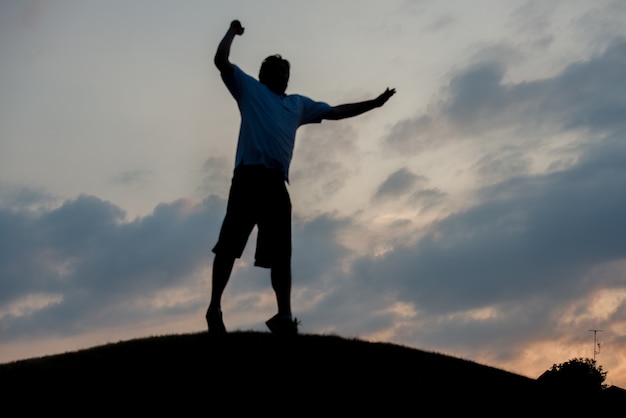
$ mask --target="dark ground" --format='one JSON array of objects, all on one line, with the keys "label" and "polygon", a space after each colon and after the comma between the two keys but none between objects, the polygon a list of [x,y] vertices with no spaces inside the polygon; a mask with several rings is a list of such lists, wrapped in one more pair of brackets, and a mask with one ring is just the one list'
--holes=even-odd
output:
[{"label": "dark ground", "polygon": [[134,413],[185,416],[272,414],[283,416],[382,414],[388,416],[452,415],[474,413],[489,416],[562,416],[567,413],[608,412],[622,410],[626,405],[626,392],[615,390],[592,396],[560,393],[545,387],[536,380],[487,366],[449,356],[386,343],[372,343],[334,336],[302,335],[290,339],[259,332],[235,332],[220,340],[212,340],[204,333],[146,338],[106,345],[85,350],[0,365],[0,388],[5,409],[11,406],[18,408],[22,415],[28,412],[85,416]]}]

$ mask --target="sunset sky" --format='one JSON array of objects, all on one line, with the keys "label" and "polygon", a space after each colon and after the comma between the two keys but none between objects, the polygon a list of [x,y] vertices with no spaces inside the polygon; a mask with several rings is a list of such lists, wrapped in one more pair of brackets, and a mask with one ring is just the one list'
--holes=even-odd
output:
[{"label": "sunset sky", "polygon": [[[289,187],[293,205],[293,309],[303,332],[389,342],[460,357],[535,378],[555,364],[579,357],[595,358],[607,374],[606,383],[626,388],[626,2],[619,0],[414,0],[224,1],[194,0],[0,0],[0,362],[70,351],[139,337],[204,331],[214,245],[224,215],[239,126],[239,112],[212,62],[216,47],[233,19],[239,19],[246,31],[232,43],[231,61],[256,78],[263,58],[278,52],[292,63],[289,90],[334,105],[374,98],[388,87],[398,90],[385,106],[355,118],[305,126],[298,131]],[[229,330],[266,330],[263,322],[276,312],[267,270],[253,267],[254,233],[223,297],[224,321]]]}]

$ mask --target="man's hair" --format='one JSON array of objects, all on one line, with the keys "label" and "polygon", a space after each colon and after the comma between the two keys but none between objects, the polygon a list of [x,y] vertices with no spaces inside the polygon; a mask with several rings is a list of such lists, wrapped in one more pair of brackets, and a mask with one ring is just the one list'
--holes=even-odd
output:
[{"label": "man's hair", "polygon": [[289,70],[290,68],[290,63],[279,54],[275,54],[267,57],[262,63],[259,73],[259,82],[266,84],[272,76],[272,70],[276,65],[281,64],[285,64]]}]

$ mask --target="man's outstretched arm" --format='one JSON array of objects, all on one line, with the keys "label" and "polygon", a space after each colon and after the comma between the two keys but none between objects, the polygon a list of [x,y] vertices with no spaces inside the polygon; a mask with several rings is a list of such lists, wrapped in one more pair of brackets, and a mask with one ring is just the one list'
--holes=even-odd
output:
[{"label": "man's outstretched arm", "polygon": [[391,96],[395,94],[396,90],[387,88],[383,93],[376,98],[371,100],[361,102],[345,104],[332,107],[329,111],[322,119],[335,120],[348,118],[356,116],[371,110],[375,108],[383,106]]},{"label": "man's outstretched arm", "polygon": [[233,70],[233,66],[229,59],[231,45],[236,35],[243,35],[244,29],[238,20],[233,20],[230,25],[230,27],[218,46],[214,59],[215,64],[221,73],[231,73]]}]

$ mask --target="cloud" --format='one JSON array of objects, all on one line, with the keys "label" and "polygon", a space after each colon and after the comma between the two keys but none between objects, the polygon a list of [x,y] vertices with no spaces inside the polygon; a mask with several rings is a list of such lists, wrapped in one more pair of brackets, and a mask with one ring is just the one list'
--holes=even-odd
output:
[{"label": "cloud", "polygon": [[[609,137],[589,148],[575,165],[558,172],[512,178],[481,189],[479,202],[473,207],[433,223],[426,229],[424,237],[414,241],[399,241],[381,255],[347,253],[345,257],[351,260],[344,269],[336,269],[324,279],[308,282],[306,287],[316,289],[314,295],[307,293],[307,303],[299,301],[293,306],[307,306],[306,323],[308,329],[387,340],[446,352],[497,364],[511,364],[522,361],[534,347],[568,346],[561,356],[574,356],[575,348],[587,345],[586,330],[599,324],[606,330],[606,344],[616,350],[624,338],[622,313],[626,306],[626,225],[622,214],[626,209],[626,200],[620,192],[626,185],[626,150],[622,141]],[[533,367],[549,367],[555,359],[543,356]],[[353,221],[345,228],[368,228]],[[328,233],[326,244],[332,243],[334,233]],[[339,223],[325,223],[338,228]]]},{"label": "cloud", "polygon": [[520,37],[530,38],[532,43],[545,45],[550,43],[554,38],[553,32],[557,32],[553,26],[555,12],[558,13],[558,9],[560,5],[556,2],[547,2],[529,1],[524,3],[512,12],[507,23],[518,30]]},{"label": "cloud", "polygon": [[421,207],[420,214],[432,209],[436,208],[440,206],[447,200],[448,194],[444,192],[437,188],[425,188],[416,190],[411,196],[409,200],[410,203],[418,205]]},{"label": "cloud", "polygon": [[[383,253],[358,255],[335,281],[335,287],[321,298],[315,320],[322,324],[340,316],[346,320],[330,328],[336,332],[348,333],[357,328],[360,335],[376,336],[471,356],[485,356],[505,362],[519,360],[526,348],[559,341],[578,347],[586,341],[579,331],[599,322],[611,333],[610,341],[614,346],[624,339],[622,314],[626,303],[626,196],[623,192],[626,187],[626,123],[616,113],[626,114],[624,89],[624,42],[616,41],[602,53],[570,65],[550,79],[505,84],[502,65],[486,63],[459,71],[448,87],[447,96],[431,113],[404,120],[391,129],[386,141],[401,153],[434,143],[435,130],[468,139],[496,133],[503,143],[482,153],[471,167],[479,176],[471,206],[458,210],[415,231],[419,239],[392,241]],[[406,166],[386,177],[376,192],[379,199],[409,196],[407,203],[431,200],[435,203],[449,196],[435,188],[426,188]],[[545,169],[537,169],[537,160],[549,158]],[[416,227],[402,218],[402,227]],[[570,132],[575,140],[561,142]],[[499,347],[492,349],[485,346],[486,341]],[[407,141],[413,135],[415,143]]]},{"label": "cloud", "polygon": [[386,180],[380,185],[373,196],[373,200],[393,199],[404,195],[412,190],[416,183],[424,181],[426,179],[413,173],[404,166],[388,176]]},{"label": "cloud", "polygon": [[[626,276],[623,269],[613,270],[614,276],[598,275],[598,269],[626,261],[626,222],[623,214],[626,210],[626,195],[621,192],[626,186],[626,147],[620,138],[611,137],[593,144],[575,166],[561,172],[514,178],[480,190],[480,204],[431,225],[425,238],[410,246],[399,246],[379,257],[364,257],[354,262],[352,275],[372,287],[371,291],[383,298],[393,299],[410,304],[426,318],[451,315],[457,312],[484,312],[474,320],[463,317],[462,322],[484,328],[483,333],[498,331],[496,324],[511,320],[509,333],[519,332],[515,327],[526,327],[534,316],[543,316],[554,324],[561,320],[564,307],[586,298],[601,289],[626,289]],[[459,320],[451,320],[449,326],[459,326]],[[498,315],[490,320],[489,309]]]},{"label": "cloud", "polygon": [[148,178],[153,172],[149,170],[131,170],[129,171],[125,171],[115,176],[111,180],[113,184],[124,186],[140,186],[146,184]]},{"label": "cloud", "polygon": [[501,148],[496,152],[490,153],[483,156],[476,163],[473,167],[474,170],[485,184],[495,183],[509,178],[523,175],[531,171],[532,160],[527,154],[527,150],[520,147]]},{"label": "cloud", "polygon": [[[82,195],[52,210],[36,212],[27,209],[0,211],[0,247],[4,249],[0,255],[0,311],[18,313],[4,317],[0,336],[2,340],[39,333],[54,334],[72,334],[84,329],[113,323],[126,314],[124,322],[145,318],[153,312],[154,304],[139,305],[135,302],[151,298],[182,285],[190,286],[194,284],[194,274],[206,267],[212,242],[216,238],[225,206],[225,201],[213,196],[198,204],[183,200],[157,206],[151,215],[129,222],[124,222],[124,212],[117,206],[91,195]],[[195,308],[193,299],[183,310]],[[27,309],[15,306],[32,307]]]},{"label": "cloud", "polygon": [[442,128],[436,126],[438,120],[429,115],[426,114],[402,120],[391,126],[390,131],[383,140],[384,154],[392,154],[405,155],[409,153],[417,153],[427,149],[438,147],[439,138],[432,133],[437,131],[441,131]]},{"label": "cloud", "polygon": [[395,124],[383,140],[383,148],[402,154],[421,151],[425,148],[434,148],[450,142],[452,138],[471,138],[504,130],[515,132],[509,137],[517,139],[525,135],[525,147],[540,144],[545,136],[561,131],[586,130],[604,132],[623,128],[625,122],[623,116],[626,112],[626,72],[624,72],[626,52],[626,41],[617,38],[603,52],[584,61],[572,63],[553,78],[526,81],[515,83],[504,83],[506,68],[502,62],[488,61],[474,64],[453,75],[441,99],[431,105],[428,113],[402,120]]},{"label": "cloud", "polygon": [[[435,187],[425,187],[428,180],[425,176],[415,174],[406,167],[402,167],[391,174],[380,184],[371,199],[374,204],[386,203],[392,205],[397,209],[401,209],[407,205],[420,208],[419,214],[423,214],[430,210],[441,206],[448,199],[448,194]],[[397,235],[398,230],[390,235]]]},{"label": "cloud", "polygon": [[594,47],[602,46],[606,45],[607,40],[611,40],[615,33],[623,33],[623,23],[626,16],[626,4],[618,0],[611,0],[588,9],[573,22],[577,26],[584,29],[584,37],[583,42]]},{"label": "cloud", "polygon": [[38,210],[44,207],[49,207],[55,205],[58,199],[41,188],[23,187],[19,187],[7,184],[0,183],[0,209],[4,209],[19,210],[25,208],[32,210]]},{"label": "cloud", "polygon": [[[207,303],[208,290],[206,281],[210,278],[211,249],[216,241],[225,211],[226,200],[213,195],[199,202],[183,199],[158,205],[151,214],[128,222],[120,207],[92,195],[85,194],[53,208],[35,210],[25,207],[0,210],[0,319],[0,341],[49,336],[74,336],[100,328],[193,314]],[[332,279],[343,269],[345,260],[350,258],[351,250],[342,243],[344,233],[354,227],[350,219],[325,213],[307,219],[295,213],[293,229],[293,268],[301,298],[331,291],[334,286]],[[236,269],[226,302],[235,313],[265,309],[263,298],[271,289],[268,280],[259,280],[258,276],[270,276],[266,269],[255,269],[250,262],[255,244],[255,231]]]},{"label": "cloud", "polygon": [[[477,176],[471,205],[434,221],[421,230],[414,230],[419,239],[388,241],[391,245],[379,254],[361,254],[334,280],[335,287],[321,298],[313,321],[335,332],[360,334],[501,362],[519,362],[531,347],[554,346],[556,341],[573,348],[587,343],[581,332],[598,323],[608,330],[613,348],[626,338],[623,333],[626,286],[626,195],[622,192],[626,187],[626,125],[622,115],[626,114],[626,78],[624,56],[626,42],[617,39],[602,52],[569,65],[552,77],[520,82],[506,82],[507,60],[478,61],[456,72],[439,101],[431,103],[428,112],[397,122],[384,139],[384,146],[402,156],[448,147],[458,152],[460,141],[471,142],[480,152],[470,167]],[[380,199],[410,196],[406,203],[425,202],[431,198],[435,204],[449,197],[437,188],[427,188],[417,182],[406,166],[384,179],[376,192]],[[403,219],[404,228],[416,227]],[[339,325],[332,318],[343,317]]]}]

